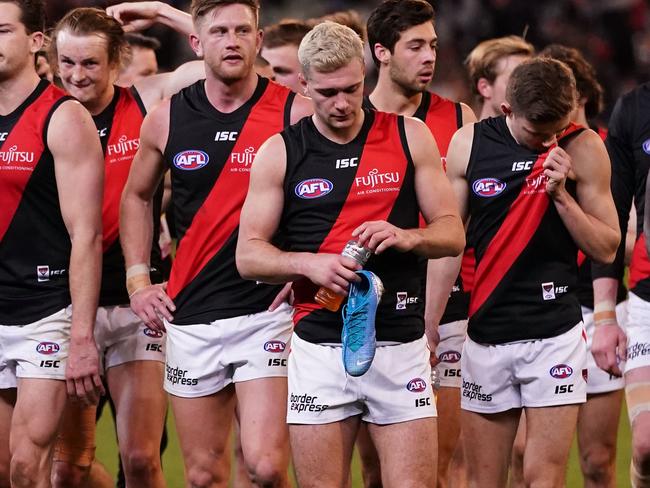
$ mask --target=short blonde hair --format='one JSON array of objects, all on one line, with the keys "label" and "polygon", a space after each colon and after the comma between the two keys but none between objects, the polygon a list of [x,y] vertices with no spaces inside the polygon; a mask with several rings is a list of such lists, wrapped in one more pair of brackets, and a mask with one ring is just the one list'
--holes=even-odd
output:
[{"label": "short blonde hair", "polygon": [[519,36],[512,35],[509,36],[491,39],[479,43],[468,55],[465,62],[472,86],[472,90],[475,95],[479,96],[477,85],[479,79],[484,78],[493,83],[498,75],[497,66],[500,60],[509,56],[526,56],[531,57],[536,53],[533,45],[529,43]]},{"label": "short blonde hair", "polygon": [[360,36],[349,27],[330,21],[326,21],[317,25],[303,38],[298,50],[298,56],[302,69],[303,75],[307,78],[311,68],[319,72],[329,73],[349,64],[355,58],[364,63],[364,48]]}]

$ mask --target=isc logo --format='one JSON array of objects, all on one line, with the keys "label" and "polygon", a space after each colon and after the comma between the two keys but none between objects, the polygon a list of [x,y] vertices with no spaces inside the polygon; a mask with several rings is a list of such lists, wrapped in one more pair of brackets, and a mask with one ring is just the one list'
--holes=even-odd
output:
[{"label": "isc logo", "polygon": [[415,399],[415,407],[431,406],[431,398],[429,397],[424,397],[426,398],[421,398]]},{"label": "isc logo", "polygon": [[513,162],[511,170],[514,172],[517,171],[521,171],[528,170],[532,167],[533,161],[520,161],[518,162]]},{"label": "isc logo", "polygon": [[199,150],[187,150],[176,154],[173,160],[174,166],[182,170],[197,170],[207,165],[209,161],[209,157],[207,153]]},{"label": "isc logo", "polygon": [[552,377],[558,379],[564,379],[569,377],[573,374],[573,369],[569,365],[563,364],[558,364],[551,368],[549,372]]},{"label": "isc logo", "polygon": [[50,355],[59,352],[60,347],[57,343],[51,342],[40,342],[36,347],[36,351],[41,354],[46,355]]},{"label": "isc logo", "polygon": [[214,141],[236,141],[238,133],[239,132],[225,131],[218,131],[215,136]]},{"label": "isc logo", "polygon": [[571,393],[574,391],[574,387],[573,383],[568,385],[557,385],[555,388],[555,394]]},{"label": "isc logo", "polygon": [[315,199],[326,195],[333,190],[333,183],[327,179],[317,178],[310,179],[301,181],[295,188],[295,194],[299,197],[305,199]]},{"label": "isc logo", "polygon": [[427,385],[426,381],[421,378],[415,378],[411,380],[410,380],[406,387],[408,391],[412,392],[417,393],[421,392],[425,390]]},{"label": "isc logo", "polygon": [[1,142],[5,141],[8,135],[8,132],[0,132],[0,142]]},{"label": "isc logo", "polygon": [[148,351],[159,352],[163,352],[162,350],[162,346],[161,344],[151,343],[149,344],[147,344],[145,350]]},{"label": "isc logo", "polygon": [[269,359],[267,365],[270,366],[281,366],[286,367],[287,365],[287,359],[285,358],[271,358],[273,359]]},{"label": "isc logo", "polygon": [[148,328],[145,328],[143,332],[146,336],[153,338],[162,338],[163,336],[163,332]]},{"label": "isc logo", "polygon": [[337,159],[336,164],[336,169],[342,169],[352,167],[357,167],[358,165],[358,159],[360,158],[355,157],[351,158]]},{"label": "isc logo", "polygon": [[268,352],[277,353],[283,352],[285,350],[286,346],[285,342],[280,341],[272,340],[274,341],[269,341],[264,344],[264,350]]},{"label": "isc logo", "polygon": [[475,194],[479,196],[484,198],[493,197],[498,195],[504,191],[506,187],[506,183],[498,179],[494,178],[484,178],[477,180],[473,183],[472,188]]},{"label": "isc logo", "polygon": [[59,360],[42,360],[39,365],[40,367],[45,368],[57,368],[61,365]]},{"label": "isc logo", "polygon": [[450,351],[446,351],[441,354],[440,354],[439,358],[441,362],[452,363],[456,363],[460,361],[461,359],[461,353],[451,350]]},{"label": "isc logo", "polygon": [[444,374],[445,377],[456,377],[460,378],[461,376],[461,369],[445,369]]}]

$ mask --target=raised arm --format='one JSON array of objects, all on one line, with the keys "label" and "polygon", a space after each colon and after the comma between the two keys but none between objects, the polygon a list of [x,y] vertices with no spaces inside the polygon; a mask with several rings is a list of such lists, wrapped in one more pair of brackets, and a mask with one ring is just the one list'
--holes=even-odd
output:
[{"label": "raised arm", "polygon": [[151,285],[149,275],[153,230],[153,197],[163,177],[165,169],[163,155],[169,130],[169,99],[145,117],[141,128],[140,145],[132,164],[127,182],[122,195],[120,211],[120,239],[127,271],[127,287],[133,311],[140,317],[147,326],[160,330],[165,330],[159,314],[171,321],[175,307],[164,291],[164,285]]},{"label": "raised arm", "polygon": [[[613,263],[620,240],[619,223],[610,188],[611,169],[608,154],[601,139],[594,131],[586,130],[570,141],[564,150],[558,146],[552,150],[544,164],[546,174],[549,178],[547,190],[565,226],[580,249],[589,257],[598,262]],[[577,189],[576,199],[566,190],[565,182],[572,174],[575,178]]]},{"label": "raised arm", "polygon": [[101,219],[104,171],[102,150],[95,126],[89,113],[77,102],[69,101],[62,104],[52,115],[47,134],[47,144],[54,158],[56,179],[62,216],[69,233],[72,245],[69,269],[70,292],[72,301],[72,324],[69,353],[66,370],[67,393],[90,403],[96,402],[103,389],[99,374],[98,355],[93,333],[97,310],[101,275],[102,249],[102,226]]},{"label": "raised arm", "polygon": [[306,278],[319,285],[328,287],[336,293],[345,295],[349,282],[357,279],[353,271],[360,267],[352,260],[335,254],[318,254],[303,252],[295,253],[281,251],[270,242],[278,228],[284,204],[283,184],[286,170],[286,148],[281,135],[275,135],[265,142],[256,155],[252,168],[248,194],[241,213],[239,235],[236,253],[237,268],[243,277],[270,283],[281,283]]},{"label": "raised arm", "polygon": [[188,36],[193,33],[193,23],[190,14],[179,10],[166,3],[159,1],[144,1],[142,2],[126,2],[111,6],[106,9],[107,13],[117,19],[122,25],[126,32],[142,31],[151,27],[156,24],[161,24],[169,27],[180,33]]}]

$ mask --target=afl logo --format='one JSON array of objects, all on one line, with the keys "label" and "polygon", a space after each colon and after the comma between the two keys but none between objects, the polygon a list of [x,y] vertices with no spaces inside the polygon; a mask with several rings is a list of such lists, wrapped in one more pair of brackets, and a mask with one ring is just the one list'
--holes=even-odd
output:
[{"label": "afl logo", "polygon": [[498,179],[494,178],[484,178],[477,180],[473,183],[472,188],[475,194],[481,197],[493,197],[498,195],[504,191],[506,187],[506,183],[503,182]]},{"label": "afl logo", "polygon": [[569,365],[563,364],[558,364],[550,369],[550,374],[553,378],[560,379],[564,379],[569,377],[573,374],[573,369]]},{"label": "afl logo", "polygon": [[642,148],[645,153],[649,155],[650,155],[650,139],[648,139],[642,144]]},{"label": "afl logo", "polygon": [[460,361],[461,359],[461,353],[451,350],[453,351],[446,351],[439,356],[439,360],[442,362],[451,363],[456,363]]},{"label": "afl logo", "polygon": [[408,391],[412,392],[417,393],[421,392],[425,390],[427,385],[426,381],[421,378],[415,378],[410,381],[409,382],[406,387]]},{"label": "afl logo", "polygon": [[274,340],[273,341],[269,341],[264,344],[264,350],[268,352],[277,353],[283,352],[285,350],[286,346],[287,345],[283,342]]},{"label": "afl logo", "polygon": [[163,333],[159,331],[153,329],[147,328],[145,328],[143,332],[144,332],[144,336],[145,335],[152,338],[161,338],[163,337]]},{"label": "afl logo", "polygon": [[36,351],[41,354],[46,355],[50,355],[59,352],[60,347],[57,343],[51,342],[40,342],[36,347]]},{"label": "afl logo", "polygon": [[176,154],[173,161],[174,166],[182,170],[197,170],[207,165],[209,161],[209,155],[203,151],[197,150],[187,150]]},{"label": "afl logo", "polygon": [[333,183],[327,179],[317,178],[310,179],[301,181],[295,188],[295,194],[299,197],[305,199],[315,199],[326,195],[333,190]]}]

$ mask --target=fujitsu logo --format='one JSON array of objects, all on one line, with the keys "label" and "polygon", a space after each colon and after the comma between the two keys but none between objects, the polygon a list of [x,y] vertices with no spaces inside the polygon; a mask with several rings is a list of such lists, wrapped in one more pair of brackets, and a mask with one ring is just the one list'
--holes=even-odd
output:
[{"label": "fujitsu logo", "polygon": [[375,168],[369,172],[367,176],[360,176],[355,178],[355,184],[357,187],[362,186],[373,188],[379,185],[390,184],[396,184],[400,182],[400,176],[399,172],[379,173],[379,170]]},{"label": "fujitsu logo", "polygon": [[243,152],[231,153],[230,158],[230,162],[234,164],[238,164],[243,165],[247,167],[251,165],[256,155],[255,147],[250,147],[246,148]]},{"label": "fujitsu logo", "polygon": [[546,184],[549,178],[544,174],[540,174],[536,176],[528,176],[525,181],[526,188],[523,193],[528,195],[531,194],[544,192],[546,188]]},{"label": "fujitsu logo", "polygon": [[0,161],[6,164],[17,163],[34,163],[34,153],[25,151],[18,151],[18,146],[14,145],[7,151],[0,151]]},{"label": "fujitsu logo", "polygon": [[132,139],[128,139],[127,135],[122,135],[115,144],[109,144],[107,147],[107,155],[110,156],[124,155],[128,153],[136,151],[139,147],[140,143],[140,138]]}]

